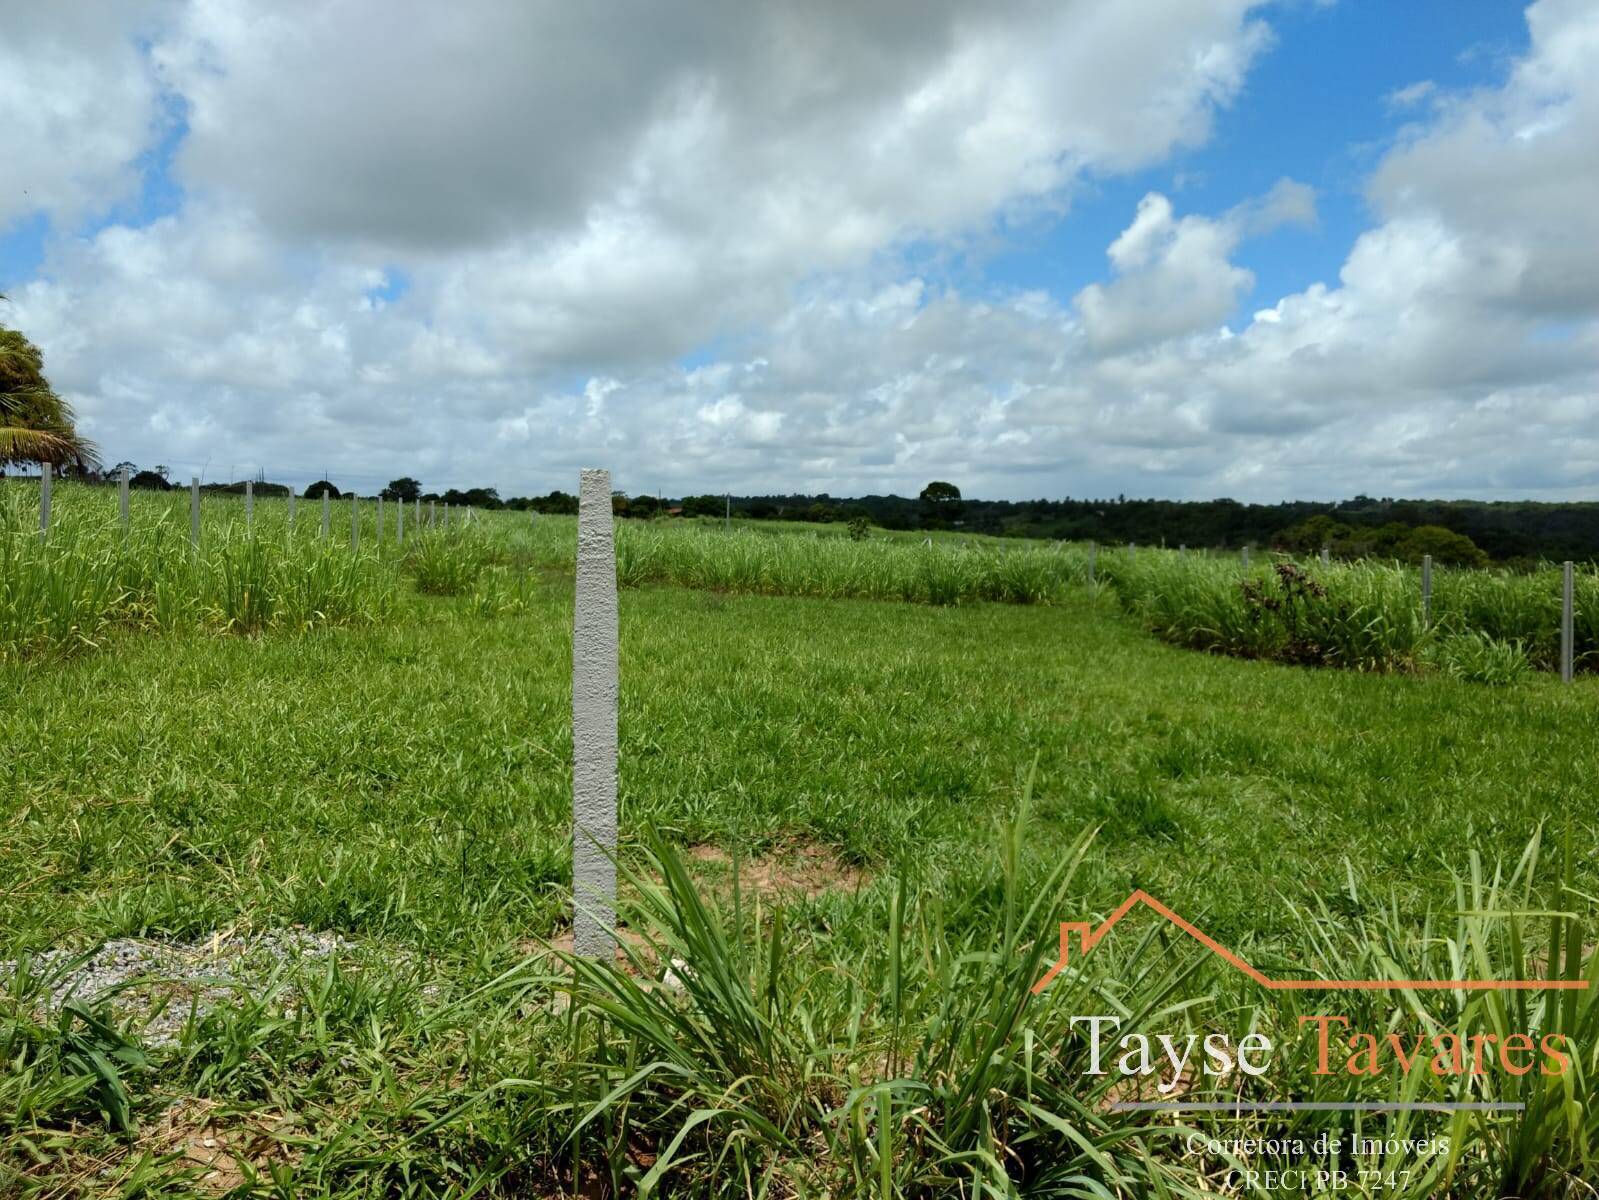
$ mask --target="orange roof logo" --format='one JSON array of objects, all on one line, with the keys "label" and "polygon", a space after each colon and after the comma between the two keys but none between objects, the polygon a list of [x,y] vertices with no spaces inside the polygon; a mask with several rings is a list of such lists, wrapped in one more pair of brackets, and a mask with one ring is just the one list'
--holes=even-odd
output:
[{"label": "orange roof logo", "polygon": [[1264,988],[1271,990],[1461,990],[1484,991],[1553,990],[1587,990],[1588,980],[1491,980],[1475,979],[1453,980],[1373,980],[1273,979],[1250,964],[1157,899],[1142,890],[1136,890],[1095,929],[1090,922],[1061,922],[1059,958],[1031,988],[1033,995],[1042,992],[1068,965],[1072,952],[1072,934],[1080,935],[1080,953],[1088,954],[1114,926],[1139,905],[1146,906]]}]

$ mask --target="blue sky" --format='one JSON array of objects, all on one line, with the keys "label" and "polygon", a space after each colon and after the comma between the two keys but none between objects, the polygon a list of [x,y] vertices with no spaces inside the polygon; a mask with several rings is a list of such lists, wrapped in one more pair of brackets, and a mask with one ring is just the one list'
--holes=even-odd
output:
[{"label": "blue sky", "polygon": [[405,473],[437,484],[544,490],[594,460],[668,490],[913,491],[933,475],[988,495],[1599,495],[1599,235],[1596,229],[1599,7],[1581,0],[1502,3],[1126,0],[1112,7],[897,0],[820,19],[802,0],[654,9],[622,28],[605,9],[507,0],[396,25],[381,0],[332,0],[293,30],[254,4],[88,0],[25,10],[0,48],[13,111],[1,113],[0,277],[7,317],[43,347],[51,376],[112,459],[161,461],[187,473],[219,461],[296,480],[328,469],[360,482]]},{"label": "blue sky", "polygon": [[1288,227],[1244,243],[1235,260],[1255,273],[1256,285],[1237,310],[1242,317],[1318,280],[1334,282],[1353,241],[1374,220],[1364,192],[1367,178],[1381,151],[1425,110],[1392,105],[1389,95],[1425,79],[1448,91],[1492,85],[1502,78],[1509,60],[1526,50],[1527,26],[1516,4],[1462,3],[1457,0],[1350,0],[1336,5],[1298,2],[1272,12],[1273,46],[1254,64],[1241,97],[1216,115],[1213,134],[1205,145],[1176,152],[1169,161],[1133,175],[1090,179],[1072,199],[1069,217],[1044,228],[1010,233],[1008,249],[983,265],[983,278],[997,286],[1041,288],[1069,295],[1103,272],[1105,248],[1123,228],[1141,196],[1152,190],[1168,192],[1183,209],[1214,215],[1267,190],[1282,176],[1308,183],[1316,189],[1318,220],[1315,228]]}]

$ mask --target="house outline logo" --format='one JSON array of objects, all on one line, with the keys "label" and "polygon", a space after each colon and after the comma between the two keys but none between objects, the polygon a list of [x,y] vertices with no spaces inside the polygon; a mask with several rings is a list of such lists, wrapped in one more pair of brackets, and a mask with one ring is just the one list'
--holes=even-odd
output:
[{"label": "house outline logo", "polygon": [[1381,990],[1452,990],[1485,991],[1588,990],[1589,980],[1516,979],[1512,980],[1463,979],[1447,980],[1380,980],[1272,979],[1144,890],[1136,889],[1096,928],[1086,921],[1060,923],[1059,958],[1030,989],[1036,996],[1067,968],[1072,955],[1071,936],[1079,934],[1082,956],[1092,951],[1112,928],[1139,906],[1147,907],[1265,989],[1280,991]]}]

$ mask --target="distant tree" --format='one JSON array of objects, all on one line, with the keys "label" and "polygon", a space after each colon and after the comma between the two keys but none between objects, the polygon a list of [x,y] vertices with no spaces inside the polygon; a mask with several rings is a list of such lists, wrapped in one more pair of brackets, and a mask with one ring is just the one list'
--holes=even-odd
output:
[{"label": "distant tree", "polygon": [[382,497],[387,500],[416,501],[421,495],[421,485],[416,479],[409,477],[401,477],[391,481],[380,493]]},{"label": "distant tree", "polygon": [[164,474],[157,469],[139,471],[130,477],[129,484],[130,488],[146,489],[161,491],[171,491],[171,486]]},{"label": "distant tree", "polygon": [[628,506],[628,515],[633,517],[646,518],[651,518],[657,515],[661,509],[661,501],[656,497],[645,494],[629,499]]},{"label": "distant tree", "polygon": [[325,492],[330,499],[338,499],[341,495],[340,490],[328,480],[320,480],[311,484],[304,490],[303,497],[307,499],[319,499]]},{"label": "distant tree", "polygon": [[682,512],[685,517],[700,516],[722,516],[725,510],[725,497],[707,494],[684,497],[681,503]]},{"label": "distant tree", "polygon": [[96,446],[76,432],[71,406],[54,392],[43,373],[43,356],[39,349],[18,331],[0,327],[0,469],[9,464],[48,464],[83,472],[98,466]]},{"label": "distant tree", "polygon": [[139,473],[139,469],[136,464],[125,460],[116,464],[108,469],[109,476],[113,478],[120,478],[121,473],[126,470],[130,478]]},{"label": "distant tree", "polygon": [[919,494],[920,514],[923,524],[930,527],[939,527],[957,519],[962,515],[963,509],[961,493],[958,487],[945,481],[932,481]]},{"label": "distant tree", "polygon": [[1411,530],[1398,546],[1396,556],[1407,562],[1419,565],[1424,555],[1430,555],[1434,563],[1441,566],[1482,567],[1488,565],[1489,557],[1469,537],[1435,525],[1424,525]]},{"label": "distant tree", "polygon": [[1318,514],[1277,534],[1273,539],[1274,546],[1290,553],[1307,554],[1317,554],[1324,545],[1341,554],[1345,551],[1354,531],[1351,527],[1325,514]]}]

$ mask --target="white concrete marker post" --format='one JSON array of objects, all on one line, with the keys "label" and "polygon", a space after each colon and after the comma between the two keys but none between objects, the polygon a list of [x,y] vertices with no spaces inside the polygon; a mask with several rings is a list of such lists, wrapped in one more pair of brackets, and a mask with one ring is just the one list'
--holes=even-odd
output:
[{"label": "white concrete marker post", "polygon": [[245,500],[246,529],[248,534],[253,530],[253,481],[246,481]]},{"label": "white concrete marker post", "polygon": [[330,531],[330,501],[328,489],[324,487],[321,494],[322,504],[321,529],[321,537],[326,541]]},{"label": "white concrete marker post", "polygon": [[288,507],[287,511],[288,523],[290,530],[292,531],[295,521],[296,497],[291,488],[288,497]]},{"label": "white concrete marker post", "polygon": [[585,956],[607,957],[614,953],[618,690],[618,613],[610,475],[606,469],[585,469],[581,471],[573,646],[573,784],[574,806],[573,851],[574,951]]},{"label": "white concrete marker post", "polygon": [[351,527],[350,542],[352,552],[358,551],[359,545],[359,500],[353,493],[351,499]]},{"label": "white concrete marker post", "polygon": [[191,481],[191,546],[197,553],[200,546],[201,531],[200,516],[200,503],[199,480],[198,476],[192,476]]},{"label": "white concrete marker post", "polygon": [[123,467],[120,473],[119,488],[119,505],[120,521],[125,534],[129,526],[130,513],[129,508],[129,497],[130,477],[128,467]]},{"label": "white concrete marker post", "polygon": [[383,528],[383,498],[381,493],[377,496],[376,517],[376,543],[380,552],[381,547]]},{"label": "white concrete marker post", "polygon": [[414,525],[419,534],[422,528],[420,502],[420,498],[418,497],[415,502],[414,515]]},{"label": "white concrete marker post", "polygon": [[1242,567],[1247,570],[1250,564],[1250,548],[1248,544],[1245,544],[1242,549],[1241,556]]},{"label": "white concrete marker post", "polygon": [[50,522],[51,510],[52,470],[51,464],[46,462],[41,465],[40,506],[39,530],[41,539],[47,536]]},{"label": "white concrete marker post", "polygon": [[1573,681],[1574,671],[1574,563],[1568,559],[1562,566],[1562,609],[1560,633],[1560,669],[1562,682],[1569,683]]},{"label": "white concrete marker post", "polygon": [[1330,548],[1325,545],[1321,548],[1320,555],[1321,563],[1324,568],[1330,566]]},{"label": "white concrete marker post", "polygon": [[1430,554],[1424,554],[1421,569],[1422,615],[1424,625],[1430,623],[1430,611],[1432,591],[1432,558]]},{"label": "white concrete marker post", "polygon": [[1186,559],[1186,543],[1180,543],[1179,548],[1179,559]]},{"label": "white concrete marker post", "polygon": [[396,540],[397,546],[403,546],[404,532],[404,519],[405,505],[402,499],[397,501],[396,506]]},{"label": "white concrete marker post", "polygon": [[[437,516],[437,501],[430,501],[429,524],[436,524]],[[446,504],[446,520],[448,512],[448,504]]]}]

